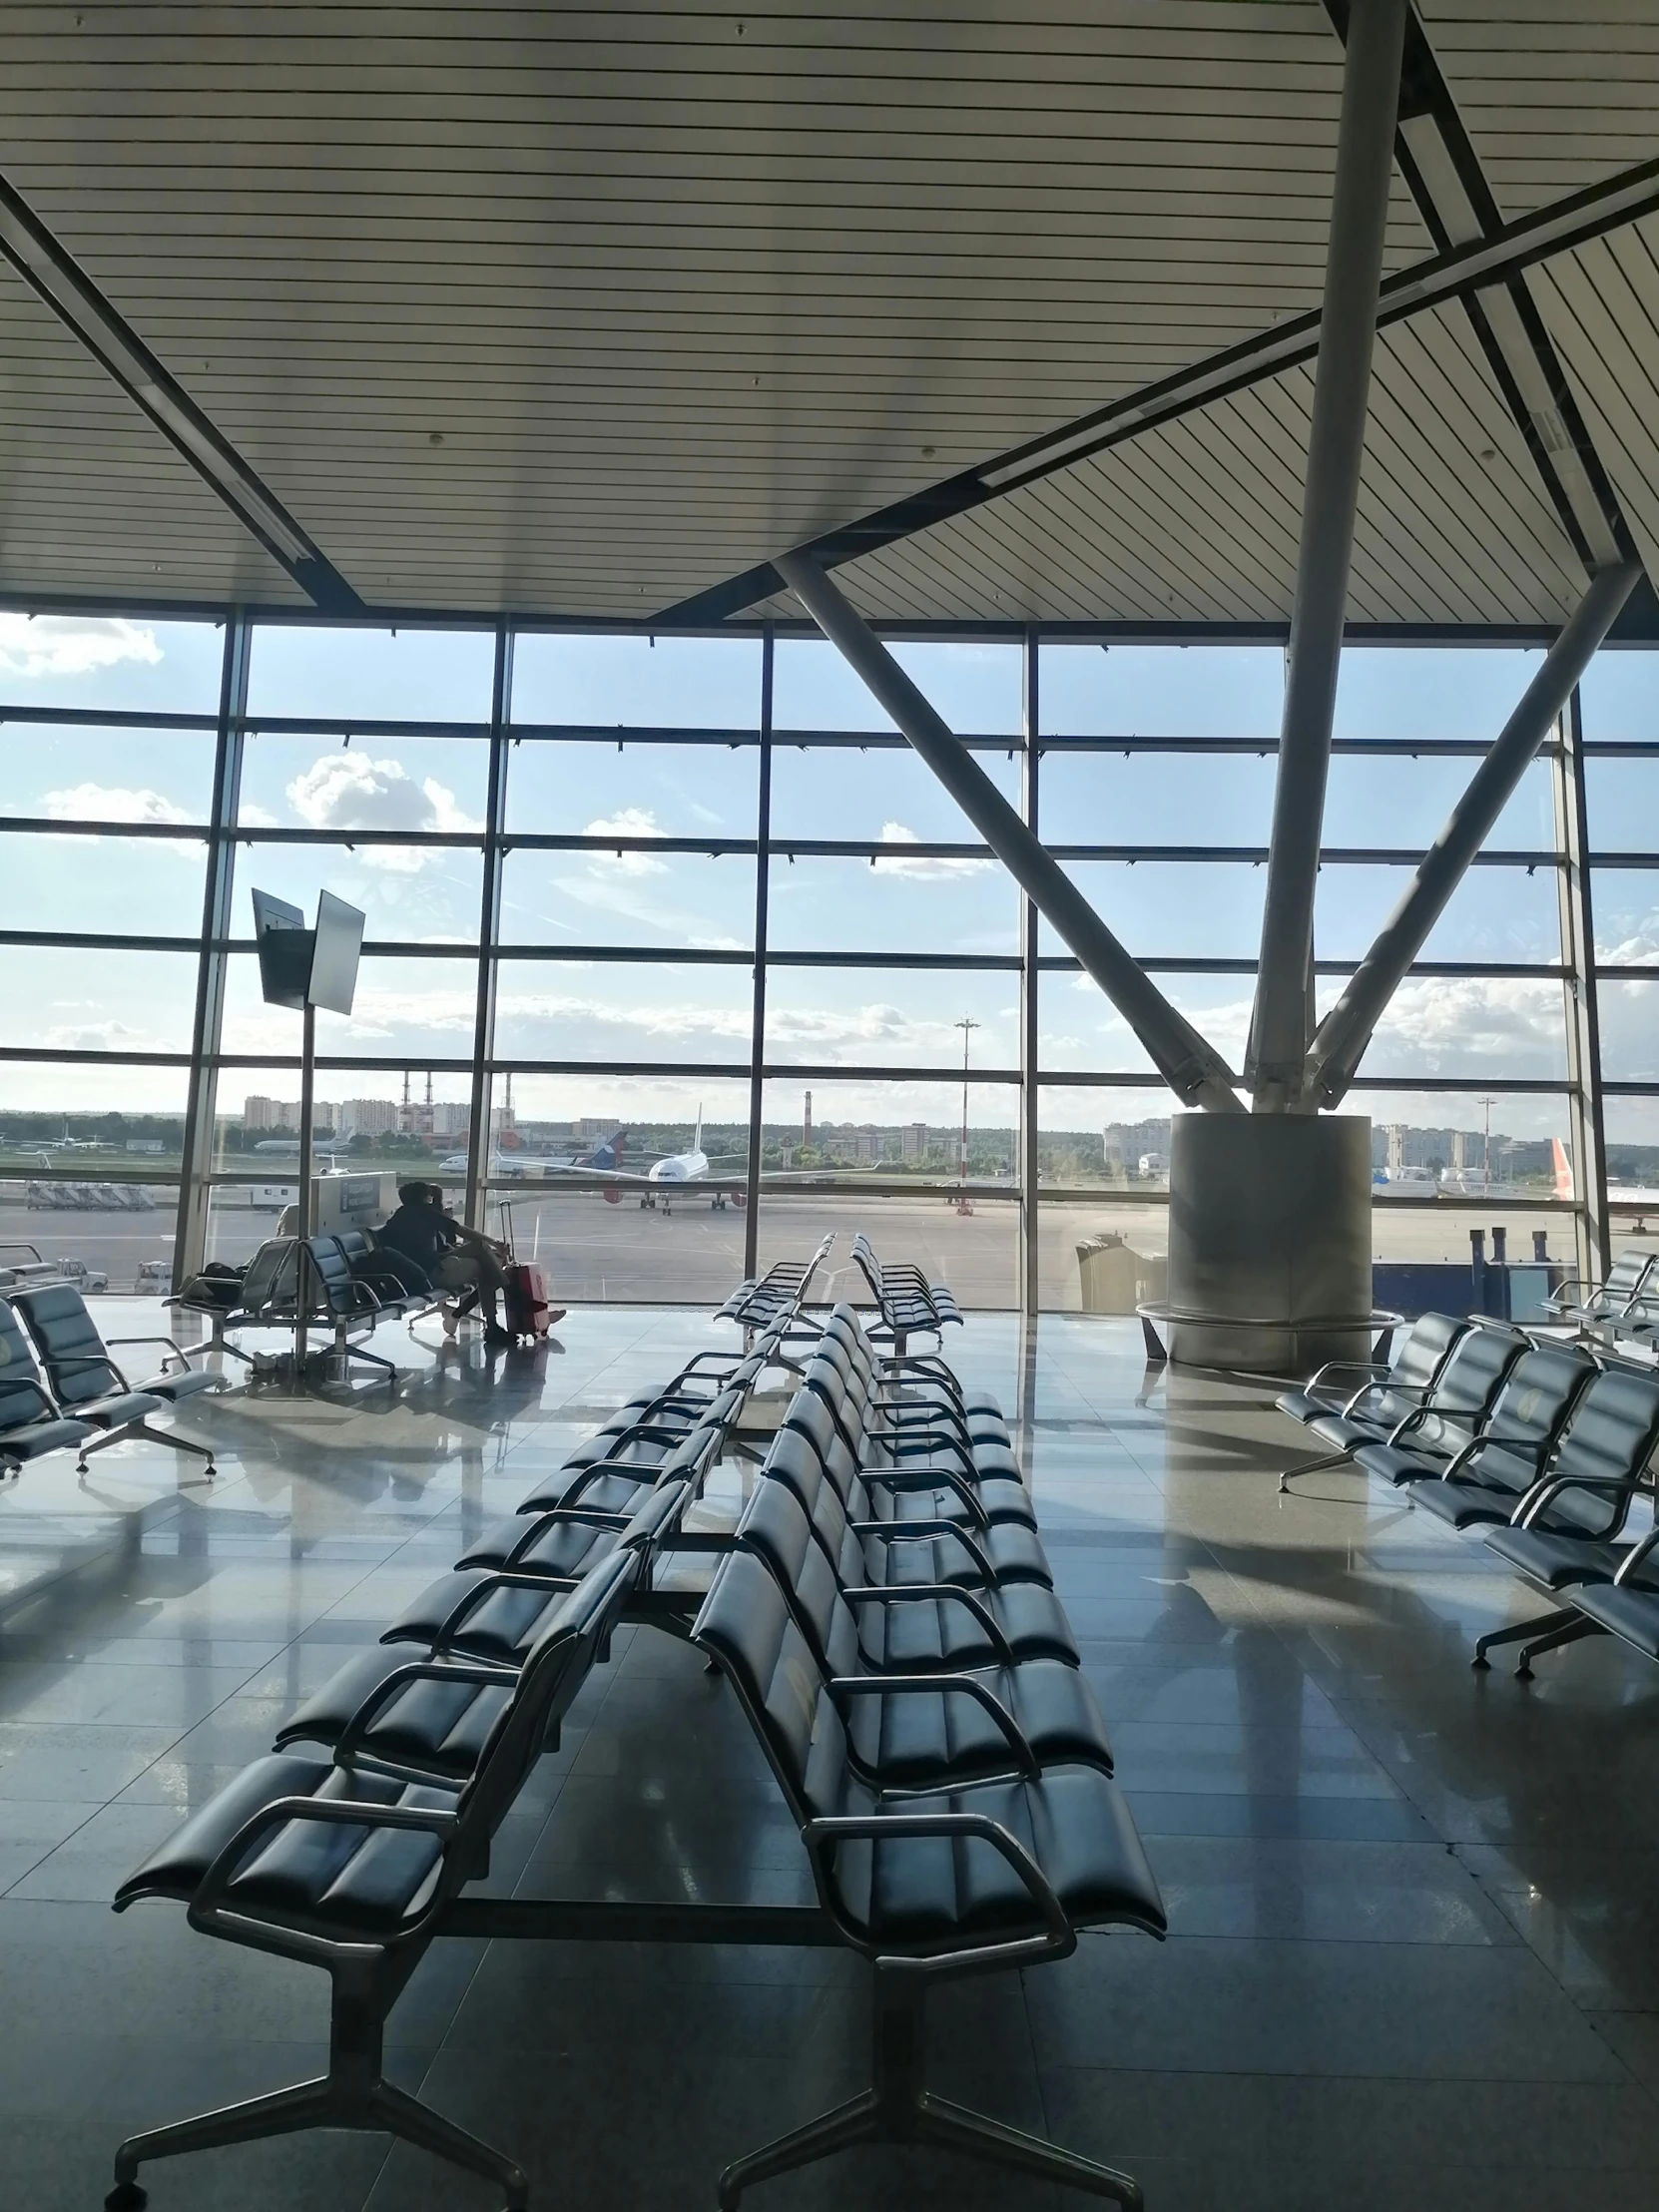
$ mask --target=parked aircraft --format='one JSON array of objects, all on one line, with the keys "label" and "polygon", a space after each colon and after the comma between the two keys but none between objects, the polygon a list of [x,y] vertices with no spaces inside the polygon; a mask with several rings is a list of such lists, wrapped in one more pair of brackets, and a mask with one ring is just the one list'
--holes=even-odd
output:
[{"label": "parked aircraft", "polygon": [[[643,1171],[623,1169],[621,1159],[625,1131],[620,1130],[587,1161],[548,1171],[560,1179],[577,1179],[598,1184],[607,1203],[619,1204],[625,1189],[639,1190],[641,1208],[655,1209],[660,1197],[666,1213],[671,1189],[694,1183],[709,1189],[713,1210],[723,1210],[730,1204],[745,1205],[748,1181],[742,1173],[710,1179],[711,1160],[702,1147],[702,1113],[699,1105],[691,1147],[686,1152],[662,1157]],[[722,1159],[740,1160],[742,1155],[720,1155]]]},{"label": "parked aircraft", "polygon": [[[621,1169],[627,1129],[619,1126],[610,1136],[583,1155],[551,1157],[517,1150],[497,1149],[492,1155],[489,1172],[491,1179],[536,1179],[563,1174],[575,1169],[614,1170]],[[462,1151],[448,1156],[438,1163],[441,1172],[464,1173],[468,1165],[468,1154]]]}]

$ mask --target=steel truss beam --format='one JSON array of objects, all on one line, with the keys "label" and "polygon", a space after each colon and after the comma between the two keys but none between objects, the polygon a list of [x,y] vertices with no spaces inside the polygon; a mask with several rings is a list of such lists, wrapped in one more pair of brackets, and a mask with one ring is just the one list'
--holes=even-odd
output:
[{"label": "steel truss beam", "polygon": [[[857,559],[1314,360],[1320,348],[1321,311],[1313,310],[1212,354],[998,456],[821,536],[798,548],[828,570]],[[1462,245],[1451,245],[1382,280],[1376,319],[1379,329],[1455,301],[1469,302],[1517,279],[1521,272],[1659,211],[1659,159],[1641,164]],[[660,628],[716,625],[786,588],[776,562],[764,562],[653,617]],[[1538,457],[1541,427],[1527,419],[1520,424]],[[1186,626],[1170,625],[1170,635],[1179,637]]]},{"label": "steel truss beam", "polygon": [[72,333],[316,607],[329,612],[362,613],[363,604],[358,595],[186,390],[154,354],[13,188],[0,177],[0,252],[32,290]]},{"label": "steel truss beam", "polygon": [[[1541,483],[1581,561],[1590,572],[1635,556],[1636,549],[1547,330],[1518,269],[1510,271],[1503,282],[1463,299],[1472,329],[1527,446]],[[1407,17],[1396,161],[1431,239],[1441,251],[1492,242],[1504,232],[1503,218],[1415,9]],[[1325,0],[1338,36],[1347,39],[1353,0]]]},{"label": "steel truss beam", "polygon": [[780,561],[790,587],[890,716],[1032,901],[1036,903],[1142,1042],[1171,1089],[1185,1102],[1218,1111],[1241,1111],[1232,1073],[1216,1050],[1180,1015],[1108,929],[1086,899],[828,577],[809,560],[790,553]]}]

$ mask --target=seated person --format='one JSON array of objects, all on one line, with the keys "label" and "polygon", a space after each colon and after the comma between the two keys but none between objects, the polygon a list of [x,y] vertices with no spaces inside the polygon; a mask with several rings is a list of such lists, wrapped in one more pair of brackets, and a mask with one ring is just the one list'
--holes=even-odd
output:
[{"label": "seated person", "polygon": [[[417,1181],[398,1186],[399,1207],[376,1234],[380,1251],[403,1256],[419,1267],[434,1285],[450,1291],[474,1292],[486,1315],[485,1344],[502,1347],[512,1341],[499,1322],[499,1300],[506,1281],[504,1263],[511,1257],[506,1248],[451,1218],[444,1210],[442,1186]],[[447,1334],[454,1335],[458,1307],[447,1306],[442,1320]]]}]

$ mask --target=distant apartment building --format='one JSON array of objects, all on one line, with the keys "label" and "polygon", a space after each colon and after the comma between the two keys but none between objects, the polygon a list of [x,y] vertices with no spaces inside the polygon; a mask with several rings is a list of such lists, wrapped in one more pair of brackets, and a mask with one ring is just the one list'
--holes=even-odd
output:
[{"label": "distant apartment building", "polygon": [[927,1125],[922,1122],[905,1126],[900,1133],[900,1157],[902,1161],[913,1162],[923,1159],[928,1149],[928,1136]]},{"label": "distant apartment building", "polygon": [[[243,1126],[248,1133],[275,1134],[296,1134],[300,1126],[300,1101],[276,1101],[261,1095],[250,1095],[245,1100]],[[313,1099],[312,1127],[339,1130],[341,1109],[332,1103]]]},{"label": "distant apartment building", "polygon": [[348,1138],[357,1135],[373,1137],[394,1132],[398,1126],[399,1109],[396,1101],[377,1099],[347,1099],[340,1108],[339,1132]]}]

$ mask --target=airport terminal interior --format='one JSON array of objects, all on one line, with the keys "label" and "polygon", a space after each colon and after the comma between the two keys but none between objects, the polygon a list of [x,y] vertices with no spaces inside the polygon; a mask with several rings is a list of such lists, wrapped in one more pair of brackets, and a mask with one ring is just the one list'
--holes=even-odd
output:
[{"label": "airport terminal interior", "polygon": [[1144,2205],[1156,2212],[1646,2212],[1659,2186],[1659,21],[1654,0],[899,0],[819,8],[18,4],[0,22],[0,2128],[8,2202],[35,2212],[508,2212]]}]

